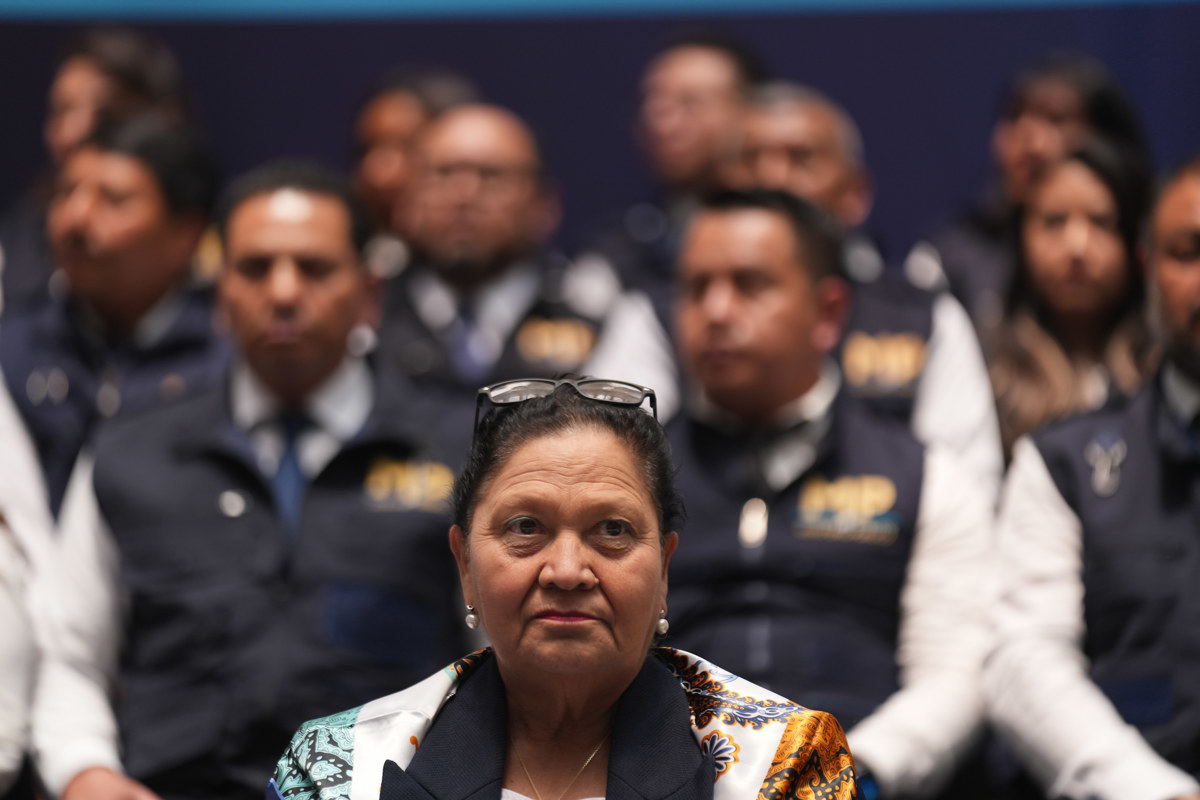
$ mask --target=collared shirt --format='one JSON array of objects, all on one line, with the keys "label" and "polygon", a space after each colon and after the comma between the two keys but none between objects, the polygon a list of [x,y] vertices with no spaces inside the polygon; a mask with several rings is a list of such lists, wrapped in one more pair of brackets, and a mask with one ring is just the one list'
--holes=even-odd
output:
[{"label": "collared shirt", "polygon": [[[343,444],[355,435],[365,423],[373,403],[373,383],[370,371],[361,357],[347,356],[335,372],[310,395],[302,407],[312,424],[300,435],[297,445],[297,455],[302,471],[310,479],[332,460]],[[277,419],[282,409],[279,401],[244,362],[238,362],[232,371],[230,383],[232,415],[235,423],[250,435],[262,472],[267,475],[275,474],[285,445],[284,433]]]},{"label": "collared shirt", "polygon": [[1168,362],[1163,371],[1162,384],[1163,394],[1167,407],[1175,418],[1185,425],[1191,425],[1200,413],[1200,385],[1172,363]]},{"label": "collared shirt", "polygon": [[535,304],[540,288],[540,280],[537,265],[531,262],[519,262],[467,298],[444,281],[431,269],[414,272],[409,287],[414,307],[422,322],[452,347],[459,332],[464,303],[472,303],[473,327],[469,330],[471,354],[482,364],[494,364],[503,352],[504,344],[527,312]]},{"label": "collared shirt", "polygon": [[[1161,800],[1200,793],[1200,783],[1158,755],[1134,727],[1126,723],[1100,688],[1092,680],[1080,645],[1084,639],[1083,524],[1061,494],[1036,444],[1027,436],[1016,442],[998,514],[995,561],[999,564],[999,593],[993,615],[997,646],[986,661],[985,685],[991,717],[1051,796],[1088,797],[1100,800]],[[1180,420],[1189,422],[1200,407],[1200,387],[1171,364],[1163,370],[1163,393],[1168,409]]]},{"label": "collared shirt", "polygon": [[[968,316],[955,298],[943,293],[934,301],[932,331],[927,346],[926,362],[913,399],[911,429],[921,443],[949,448],[964,468],[972,472],[991,505],[995,504],[1004,469],[1000,435],[993,395],[979,344]],[[656,389],[660,422],[669,422],[682,404],[676,391],[680,383],[679,365],[669,338],[651,303],[639,294],[626,294],[628,301],[617,304],[608,327],[611,332],[597,346],[585,370],[588,374],[630,381]]]},{"label": "collared shirt", "polygon": [[[769,488],[777,492],[782,490],[801,476],[816,460],[820,444],[830,427],[832,406],[842,383],[840,371],[832,361],[825,361],[817,381],[808,391],[780,409],[766,431],[772,433],[761,449],[759,455],[760,468]],[[745,428],[743,424],[735,417],[717,406],[699,391],[690,400],[691,412],[694,417],[722,430],[735,431]]]},{"label": "collared shirt", "polygon": [[[900,601],[901,617],[896,653],[902,687],[846,734],[859,763],[867,765],[887,796],[921,796],[941,787],[961,759],[982,722],[983,701],[978,672],[990,641],[984,617],[989,585],[983,578],[990,531],[992,497],[978,481],[964,483],[962,461],[948,447],[927,446],[916,531]],[[834,404],[843,380],[836,363],[827,361],[816,383],[805,393],[779,410],[771,424],[760,430],[759,467],[771,490],[782,491],[812,467],[833,421]],[[745,426],[701,394],[689,397],[689,414],[714,427],[735,433]]]},{"label": "collared shirt", "polygon": [[[183,309],[183,290],[177,287],[164,295],[143,315],[134,328],[128,340],[138,349],[147,350],[164,340]],[[107,327],[94,310],[81,302],[78,306],[81,328],[85,334],[97,340],[102,340],[108,336]]]}]

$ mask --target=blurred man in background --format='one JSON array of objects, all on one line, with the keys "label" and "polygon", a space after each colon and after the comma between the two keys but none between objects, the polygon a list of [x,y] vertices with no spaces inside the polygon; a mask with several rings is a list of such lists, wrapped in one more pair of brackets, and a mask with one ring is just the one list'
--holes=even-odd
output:
[{"label": "blurred man in background", "polygon": [[814,207],[785,193],[759,190],[713,197],[698,211],[685,237],[680,259],[676,335],[691,381],[683,413],[668,426],[689,517],[689,547],[676,553],[671,562],[670,642],[685,649],[721,653],[733,670],[803,705],[831,711],[846,728],[865,796],[933,796],[949,779],[983,723],[980,669],[987,642],[980,583],[989,540],[990,498],[963,477],[952,452],[919,444],[906,426],[867,410],[853,398],[832,359],[848,311],[849,289],[839,274],[840,244],[836,226]]},{"label": "blurred man in background", "polygon": [[47,232],[68,290],[61,296],[47,296],[5,314],[0,360],[10,391],[33,438],[40,457],[52,510],[57,513],[75,460],[100,420],[190,391],[211,381],[224,369],[228,348],[213,327],[211,291],[190,286],[188,271],[195,248],[205,230],[218,188],[218,173],[209,152],[194,131],[155,113],[105,123],[65,157],[48,211]]},{"label": "blurred man in background", "polygon": [[464,651],[453,561],[445,543],[445,501],[454,474],[431,431],[433,401],[383,377],[354,345],[352,331],[378,321],[376,282],[361,260],[371,223],[343,178],[306,163],[284,162],[251,173],[232,186],[219,218],[227,259],[219,278],[220,309],[237,343],[237,358],[220,384],[188,398],[110,423],[97,443],[94,460],[80,460],[61,519],[61,566],[44,581],[38,617],[47,645],[34,712],[34,741],[39,771],[51,791],[65,800],[117,798],[258,798],[280,750],[303,721],[362,703],[426,674]]},{"label": "blurred man in background", "polygon": [[753,92],[742,120],[740,141],[727,166],[728,182],[738,186],[783,190],[816,205],[844,227],[842,272],[850,281],[854,301],[838,356],[846,390],[876,409],[910,425],[919,441],[947,446],[988,485],[994,499],[1002,476],[1003,465],[996,414],[982,354],[968,318],[952,295],[918,289],[885,268],[884,258],[865,229],[873,203],[873,183],[865,160],[863,138],[852,116],[836,102],[810,87],[774,81]]},{"label": "blurred man in background", "polygon": [[404,223],[414,255],[413,264],[388,288],[381,334],[381,355],[418,382],[438,384],[473,400],[478,386],[499,380],[536,375],[548,376],[579,369],[593,352],[603,320],[568,302],[562,287],[565,261],[545,248],[559,220],[560,207],[532,131],[513,113],[495,106],[467,105],[447,111],[428,125],[417,144],[417,170]]},{"label": "blurred man in background", "polygon": [[674,265],[681,235],[700,196],[723,187],[723,168],[736,144],[747,95],[767,78],[767,70],[756,54],[739,42],[718,35],[698,34],[679,37],[661,50],[648,64],[642,77],[637,125],[638,139],[650,167],[659,183],[657,198],[632,205],[617,220],[600,230],[584,249],[577,266],[586,269],[612,269],[624,286],[643,291],[650,297],[668,330]]},{"label": "blurred man in background", "polygon": [[408,263],[409,254],[402,231],[397,229],[404,216],[399,207],[414,173],[413,148],[420,132],[431,119],[452,107],[476,101],[479,94],[466,78],[443,68],[408,68],[396,68],[383,76],[361,104],[355,122],[355,188],[370,212],[376,232],[368,246],[366,256],[368,265],[377,276],[387,278],[399,273]]}]

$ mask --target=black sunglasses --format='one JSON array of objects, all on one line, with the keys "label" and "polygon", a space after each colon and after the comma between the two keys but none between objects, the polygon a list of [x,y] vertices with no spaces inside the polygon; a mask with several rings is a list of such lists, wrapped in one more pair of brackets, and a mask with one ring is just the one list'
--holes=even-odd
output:
[{"label": "black sunglasses", "polygon": [[530,378],[511,380],[483,387],[478,391],[473,430],[477,432],[480,416],[480,409],[485,398],[496,406],[517,404],[536,398],[548,396],[558,387],[565,384],[571,386],[583,397],[600,402],[639,408],[648,397],[652,415],[657,421],[657,408],[655,392],[650,388],[618,380],[586,378],[582,379],[554,379]]}]

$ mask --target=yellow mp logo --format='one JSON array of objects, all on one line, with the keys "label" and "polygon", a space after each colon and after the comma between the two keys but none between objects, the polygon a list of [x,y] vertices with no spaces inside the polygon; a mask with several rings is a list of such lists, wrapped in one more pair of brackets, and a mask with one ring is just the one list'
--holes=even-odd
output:
[{"label": "yellow mp logo", "polygon": [[842,361],[844,374],[849,382],[857,387],[872,386],[884,389],[896,389],[906,386],[914,381],[924,368],[926,359],[926,344],[919,336],[912,334],[882,334],[874,336],[859,332],[850,335],[844,343]]},{"label": "yellow mp logo", "polygon": [[378,457],[371,465],[365,483],[366,493],[375,505],[391,510],[421,510],[435,512],[443,512],[454,481],[453,471],[447,466],[436,462],[420,461],[400,461]]},{"label": "yellow mp logo", "polygon": [[524,323],[517,332],[516,341],[518,352],[525,361],[543,363],[560,368],[573,368],[582,364],[590,355],[595,343],[595,333],[587,323],[574,319],[555,319],[531,318]]},{"label": "yellow mp logo", "polygon": [[799,526],[795,531],[796,535],[808,538],[831,538],[887,545],[894,540],[900,531],[899,516],[890,512],[897,500],[897,491],[894,483],[886,477],[877,475],[843,476],[831,482],[818,475],[806,482],[801,491],[799,501]]}]

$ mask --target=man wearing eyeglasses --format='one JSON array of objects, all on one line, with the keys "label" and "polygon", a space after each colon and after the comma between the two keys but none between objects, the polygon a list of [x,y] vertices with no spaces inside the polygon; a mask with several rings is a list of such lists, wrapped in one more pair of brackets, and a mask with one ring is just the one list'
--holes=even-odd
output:
[{"label": "man wearing eyeglasses", "polygon": [[544,248],[560,217],[559,203],[545,172],[537,142],[528,127],[512,113],[496,106],[468,105],[447,111],[427,126],[417,145],[417,170],[409,202],[399,212],[414,255],[413,264],[387,288],[380,349],[385,358],[422,385],[440,385],[469,398],[480,385],[504,379],[578,371],[591,354],[602,329],[602,312],[564,299],[571,294],[563,285],[565,263]]},{"label": "man wearing eyeglasses", "polygon": [[50,791],[64,799],[258,797],[275,761],[299,724],[387,693],[461,654],[465,648],[455,598],[455,567],[445,545],[444,507],[453,477],[430,431],[431,401],[383,378],[364,354],[362,328],[376,319],[375,284],[361,260],[371,223],[344,180],[312,164],[283,162],[250,173],[232,187],[219,218],[226,259],[218,283],[221,315],[237,344],[236,360],[219,388],[116,424],[97,442],[95,462],[75,474],[64,509],[62,566],[45,589],[48,651],[36,701],[34,736],[39,768]]},{"label": "man wearing eyeglasses", "polygon": [[847,313],[849,290],[837,271],[841,243],[834,224],[812,206],[786,193],[764,190],[719,196],[702,204],[685,236],[677,274],[676,335],[692,384],[683,413],[668,426],[688,514],[683,546],[671,563],[671,644],[719,656],[728,669],[808,707],[832,712],[845,727],[868,796],[929,796],[946,784],[982,722],[981,664],[986,645],[980,576],[987,543],[991,498],[963,482],[953,454],[920,445],[904,423],[866,409],[847,391],[833,357]]}]

